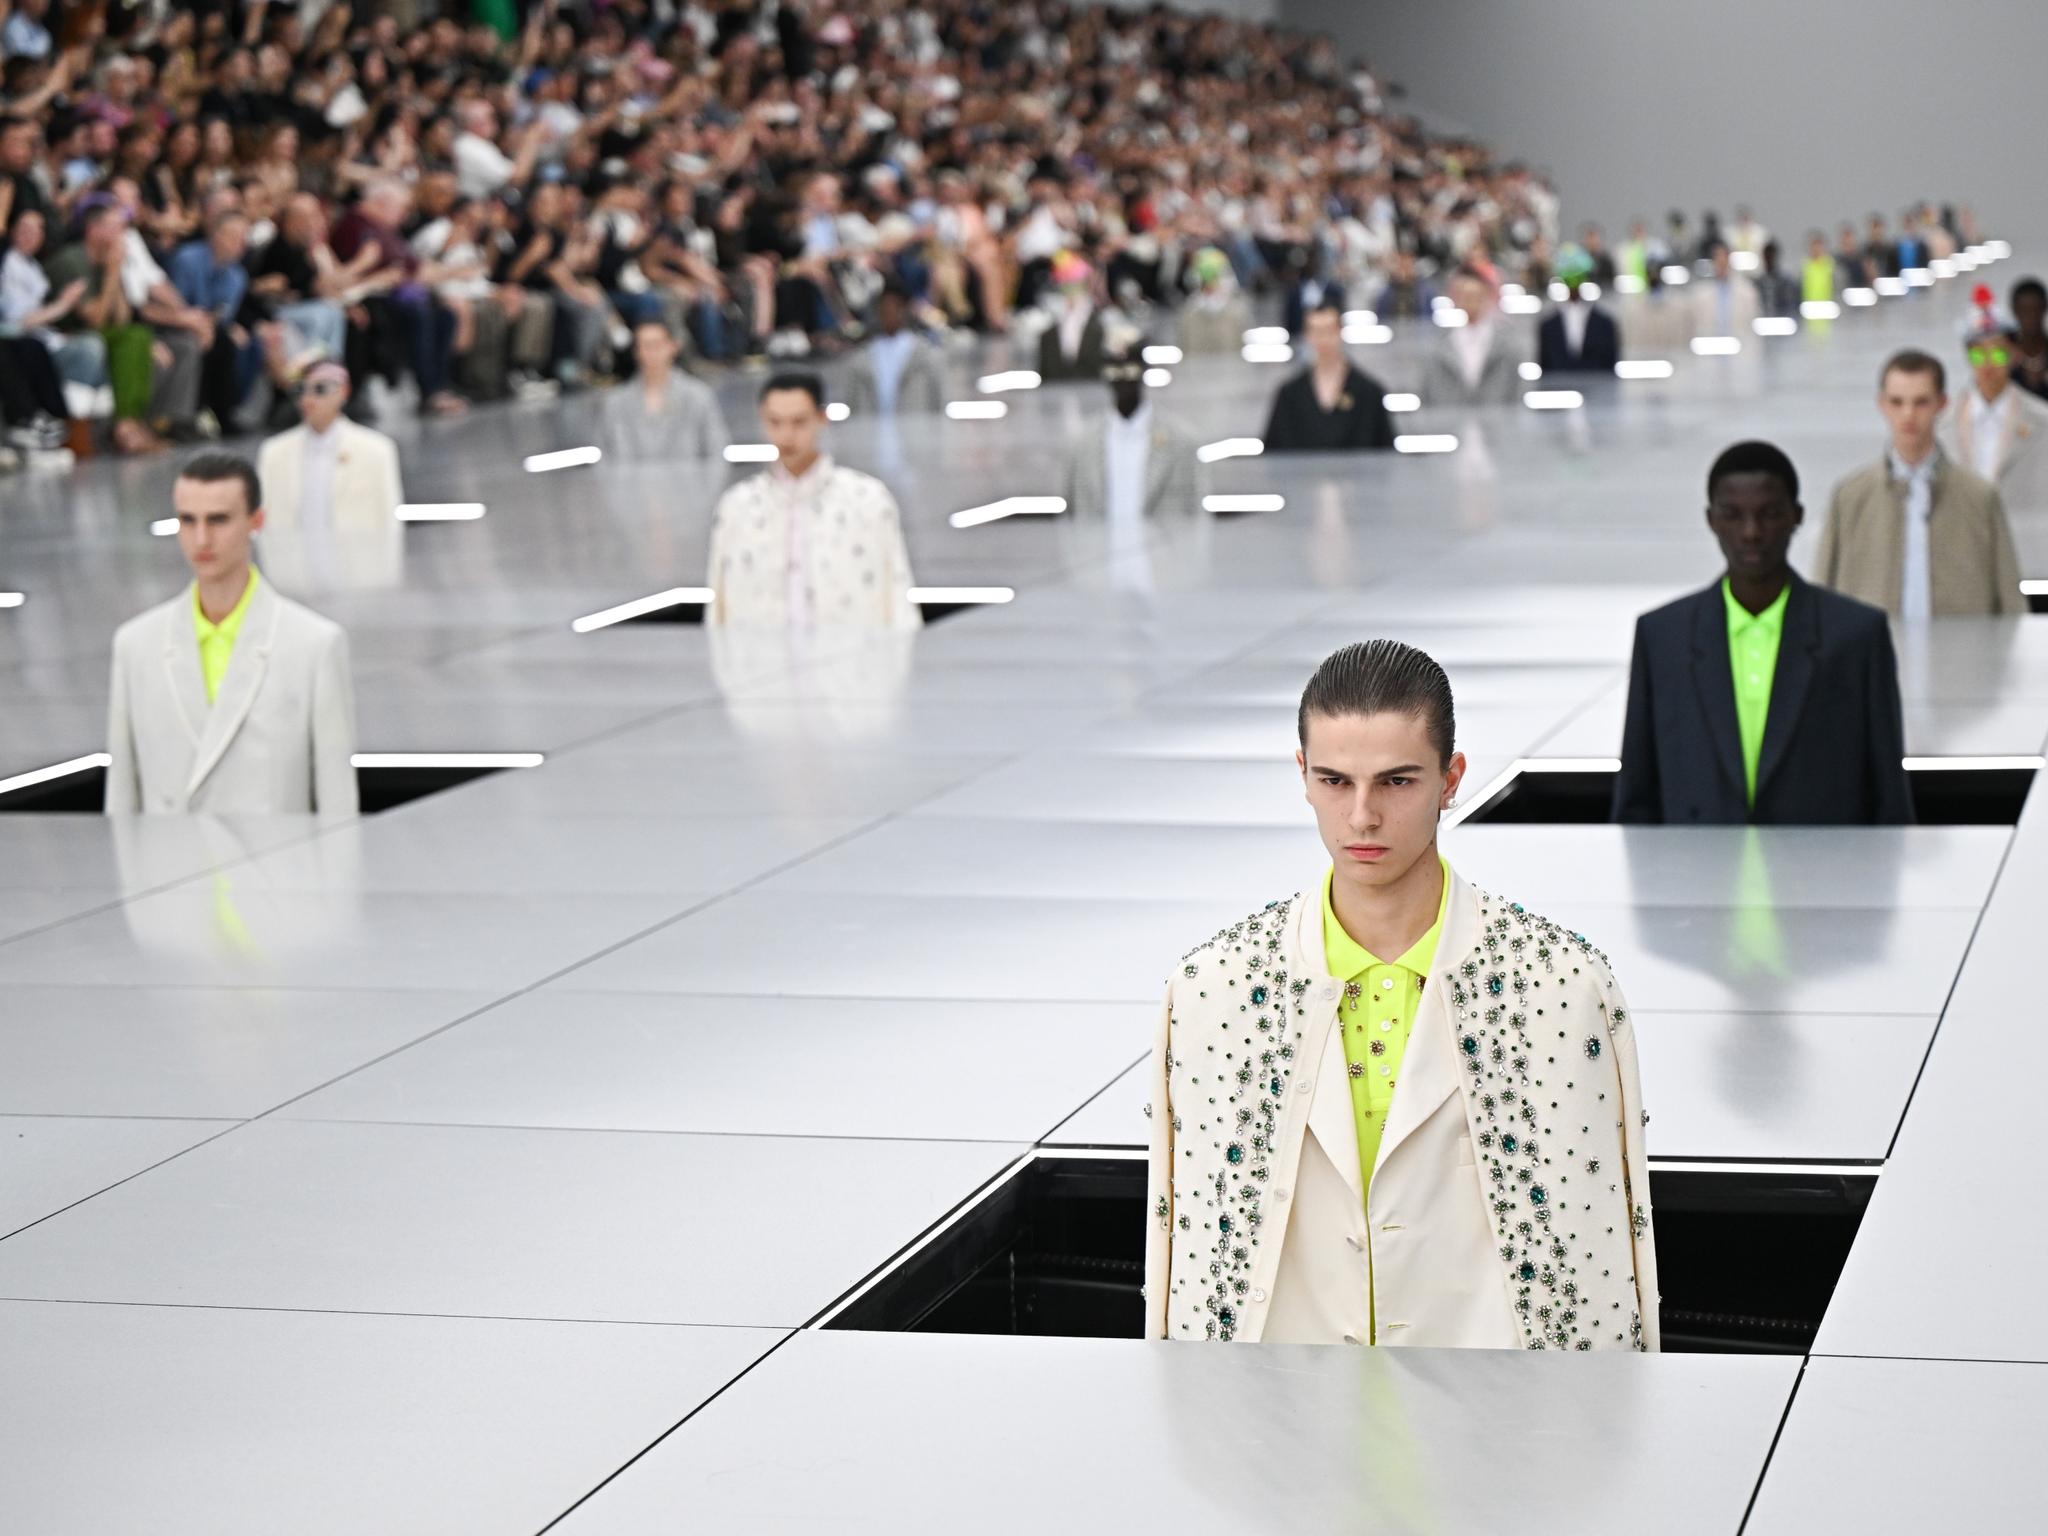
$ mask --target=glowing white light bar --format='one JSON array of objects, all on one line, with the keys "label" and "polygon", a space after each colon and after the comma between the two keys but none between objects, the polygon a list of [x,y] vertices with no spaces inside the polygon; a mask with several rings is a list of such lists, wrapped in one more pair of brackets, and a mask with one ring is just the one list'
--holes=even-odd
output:
[{"label": "glowing white light bar", "polygon": [[936,586],[932,587],[913,587],[909,589],[910,602],[921,604],[1005,604],[1014,600],[1016,594],[1013,588],[1001,586],[971,587],[967,586],[949,587]]},{"label": "glowing white light bar", "polygon": [[2028,596],[2048,595],[2048,579],[2023,579],[2019,585],[2021,593]]},{"label": "glowing white light bar", "polygon": [[1405,454],[1442,454],[1456,451],[1460,442],[1454,434],[1403,434],[1396,436],[1394,443],[1396,451]]},{"label": "glowing white light bar", "polygon": [[1950,279],[1957,275],[1958,269],[1957,263],[1953,260],[1948,258],[1937,258],[1930,262],[1930,269],[1936,278],[1942,280]]},{"label": "glowing white light bar", "polygon": [[396,509],[399,520],[413,522],[478,520],[485,516],[486,510],[484,503],[424,503],[402,504]]},{"label": "glowing white light bar", "polygon": [[96,768],[111,766],[111,754],[104,752],[97,752],[0,780],[0,795]]},{"label": "glowing white light bar", "polygon": [[1183,349],[1174,345],[1149,345],[1142,348],[1141,359],[1145,364],[1155,366],[1171,366],[1180,364],[1184,358]]},{"label": "glowing white light bar", "polygon": [[624,603],[572,620],[571,629],[577,633],[587,633],[651,613],[686,604],[709,604],[716,598],[713,589],[706,587],[693,588],[677,587]]},{"label": "glowing white light bar", "polygon": [[1260,456],[1264,450],[1263,440],[1253,437],[1237,437],[1220,440],[1200,446],[1197,451],[1197,459],[1203,463],[1212,463],[1231,458]]},{"label": "glowing white light bar", "polygon": [[1581,408],[1584,403],[1582,392],[1574,390],[1525,391],[1522,401],[1526,407],[1535,410],[1572,410]]},{"label": "glowing white light bar", "polygon": [[1806,301],[1801,304],[1801,317],[1810,321],[1829,321],[1839,318],[1841,311],[1839,305],[1831,301]]},{"label": "glowing white light bar", "polygon": [[1660,359],[1618,360],[1614,370],[1617,377],[1624,380],[1658,380],[1671,378],[1675,370],[1672,361]]},{"label": "glowing white light bar", "polygon": [[1923,267],[1902,269],[1901,279],[1909,288],[1932,287],[1936,280],[1931,270]]},{"label": "glowing white light bar", "polygon": [[1985,243],[1985,252],[1991,261],[2003,260],[2011,256],[2012,248],[2008,243],[2002,240],[1994,240]]},{"label": "glowing white light bar", "polygon": [[1244,361],[1255,363],[1287,363],[1293,360],[1293,348],[1285,343],[1267,344],[1247,344],[1241,350],[1241,356]]},{"label": "glowing white light bar", "polygon": [[984,393],[997,393],[1038,388],[1042,382],[1039,373],[1029,370],[1010,370],[981,377],[977,382],[977,388]]},{"label": "glowing white light bar", "polygon": [[1882,297],[1903,297],[1908,291],[1908,286],[1902,278],[1886,276],[1875,279],[1873,286],[1876,294]]},{"label": "glowing white light bar", "polygon": [[1878,295],[1874,289],[1860,286],[1844,289],[1841,300],[1849,307],[1869,307],[1878,303]]},{"label": "glowing white light bar", "polygon": [[1000,401],[985,401],[964,400],[947,402],[944,413],[951,420],[988,420],[1001,419],[1007,415],[1007,403]]},{"label": "glowing white light bar", "polygon": [[25,600],[25,593],[11,591],[0,592],[0,609],[8,609],[22,606]]},{"label": "glowing white light bar", "polygon": [[564,468],[595,464],[602,459],[601,449],[596,446],[585,446],[528,456],[522,462],[523,469],[530,473],[542,473]]},{"label": "glowing white light bar", "polygon": [[1980,263],[1979,258],[1964,251],[1953,258],[1953,263],[1959,272],[1966,272],[1973,271]]},{"label": "glowing white light bar", "polygon": [[1725,356],[1740,353],[1742,344],[1739,338],[1731,336],[1705,336],[1694,338],[1690,344],[1691,351],[1698,356]]},{"label": "glowing white light bar", "polygon": [[1430,303],[1433,311],[1452,307],[1453,301],[1446,295],[1439,294],[1432,296]]},{"label": "glowing white light bar", "polygon": [[1518,368],[1519,377],[1525,382],[1538,382],[1543,376],[1543,371],[1540,365],[1534,362],[1522,362]]},{"label": "glowing white light bar", "polygon": [[1753,332],[1760,337],[1781,337],[1795,335],[1798,329],[1798,322],[1790,317],[1759,317],[1752,321]]},{"label": "glowing white light bar", "polygon": [[1345,326],[1374,326],[1379,322],[1375,312],[1365,309],[1353,309],[1342,312],[1341,323]]},{"label": "glowing white light bar", "polygon": [[775,462],[780,455],[773,443],[734,443],[727,446],[723,451],[723,459],[729,463],[764,463]]},{"label": "glowing white light bar", "polygon": [[1691,279],[1691,271],[1686,267],[1677,263],[1660,268],[1660,278],[1666,286],[1685,286]]},{"label": "glowing white light bar", "polygon": [[851,414],[850,407],[847,403],[834,401],[825,406],[825,415],[827,420],[833,422],[843,422],[849,419]]},{"label": "glowing white light bar", "polygon": [[1626,296],[1639,295],[1646,291],[1647,285],[1643,279],[1631,273],[1621,273],[1616,275],[1614,282],[1615,289],[1618,294]]},{"label": "glowing white light bar", "polygon": [[1593,772],[1616,773],[1620,771],[1621,763],[1618,757],[1552,758],[1526,758],[1517,760],[1516,769],[1523,773],[1584,773]]},{"label": "glowing white light bar", "polygon": [[[1433,322],[1443,328],[1461,328],[1467,325],[1470,317],[1461,309],[1448,305],[1433,311]],[[1525,296],[1523,299],[1515,302],[1523,304],[1534,302],[1540,309],[1540,301],[1532,300]],[[1504,301],[1503,308],[1507,307]]]},{"label": "glowing white light bar", "polygon": [[1571,291],[1562,281],[1552,281],[1548,288],[1548,295],[1553,302],[1564,303],[1570,298]]},{"label": "glowing white light bar", "polygon": [[1748,273],[1758,270],[1760,266],[1760,258],[1756,253],[1745,251],[1732,251],[1730,255],[1730,265],[1736,271]]},{"label": "glowing white light bar", "polygon": [[1161,367],[1154,367],[1143,370],[1142,381],[1147,387],[1162,388],[1171,384],[1173,375],[1169,369]]},{"label": "glowing white light bar", "polygon": [[1067,511],[1065,499],[1054,496],[1012,496],[995,502],[961,510],[950,515],[949,522],[953,528],[968,528],[1019,515],[1054,515]]},{"label": "glowing white light bar", "polygon": [[1587,281],[1580,284],[1580,294],[1588,302],[1597,301],[1602,295],[1602,288],[1595,282]]},{"label": "glowing white light bar", "polygon": [[[1538,313],[1542,308],[1542,300],[1535,295],[1505,296],[1500,302],[1501,312],[1512,315],[1528,315]],[[1446,310],[1437,312],[1436,319],[1438,324],[1450,327],[1465,325],[1467,320],[1462,311]]]},{"label": "glowing white light bar", "polygon": [[149,532],[154,536],[174,536],[178,530],[177,520],[173,518],[165,518],[152,521],[149,526]]},{"label": "glowing white light bar", "polygon": [[538,752],[404,752],[370,753],[358,752],[351,755],[351,765],[358,768],[450,768],[507,769],[541,766],[545,756]]},{"label": "glowing white light bar", "polygon": [[1989,252],[1983,244],[1974,244],[1967,247],[1964,254],[1973,259],[1981,262],[1990,260]]},{"label": "glowing white light bar", "polygon": [[2048,760],[2038,755],[1984,756],[1909,756],[1903,757],[1903,765],[1908,772],[2005,770],[2033,771],[2041,769]]},{"label": "glowing white light bar", "polygon": [[1503,297],[1523,295],[1527,290],[1518,283],[1510,282],[1503,282],[1500,286],[1500,296]]},{"label": "glowing white light bar", "polygon": [[1288,330],[1282,326],[1263,326],[1246,329],[1242,334],[1241,340],[1246,345],[1286,343],[1291,339]]},{"label": "glowing white light bar", "polygon": [[1285,501],[1282,495],[1271,493],[1253,493],[1249,494],[1214,494],[1203,497],[1203,510],[1214,513],[1274,512],[1284,509]]},{"label": "glowing white light bar", "polygon": [[1419,410],[1422,403],[1418,394],[1401,392],[1385,394],[1382,399],[1383,406],[1389,413],[1405,413]]},{"label": "glowing white light bar", "polygon": [[1341,332],[1341,338],[1347,345],[1382,345],[1391,342],[1393,333],[1390,327],[1378,324],[1363,325],[1346,325]]}]

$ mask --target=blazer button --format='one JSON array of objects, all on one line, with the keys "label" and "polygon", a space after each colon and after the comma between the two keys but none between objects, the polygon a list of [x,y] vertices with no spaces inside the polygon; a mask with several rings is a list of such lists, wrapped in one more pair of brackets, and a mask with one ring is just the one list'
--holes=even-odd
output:
[{"label": "blazer button", "polygon": [[1365,1243],[1361,1237],[1355,1234],[1347,1234],[1346,1241],[1355,1251],[1364,1251]]},{"label": "blazer button", "polygon": [[1361,1339],[1357,1334],[1350,1332],[1346,1332],[1342,1337],[1344,1342],[1348,1344],[1357,1345],[1362,1343]]},{"label": "blazer button", "polygon": [[1274,1190],[1274,1197],[1277,1202],[1286,1202],[1290,1197],[1290,1190],[1285,1187],[1279,1187]]},{"label": "blazer button", "polygon": [[1267,1292],[1261,1288],[1254,1288],[1251,1294],[1254,1302],[1259,1303],[1264,1303],[1267,1299]]}]

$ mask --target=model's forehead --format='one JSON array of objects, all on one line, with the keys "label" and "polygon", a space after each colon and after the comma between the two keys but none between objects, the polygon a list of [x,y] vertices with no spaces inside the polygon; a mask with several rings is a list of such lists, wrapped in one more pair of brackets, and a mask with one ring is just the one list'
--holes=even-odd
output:
[{"label": "model's forehead", "polygon": [[1382,711],[1370,713],[1308,714],[1306,721],[1305,753],[1312,764],[1371,772],[1383,771],[1390,766],[1434,761],[1435,753],[1430,741],[1426,718],[1420,713]]}]

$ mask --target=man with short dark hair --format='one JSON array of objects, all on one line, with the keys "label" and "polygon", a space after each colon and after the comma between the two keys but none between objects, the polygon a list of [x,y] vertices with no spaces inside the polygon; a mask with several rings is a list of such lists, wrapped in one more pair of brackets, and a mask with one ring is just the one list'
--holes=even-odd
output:
[{"label": "man with short dark hair", "polygon": [[1453,697],[1442,667],[1413,647],[1380,639],[1348,646],[1324,660],[1301,697],[1296,764],[1329,861],[1300,893],[1260,908],[1185,955],[1172,971],[1152,1053],[1144,1335],[1156,1339],[1647,1352],[1658,1348],[1658,1290],[1643,1112],[1631,1019],[1605,958],[1582,937],[1463,881],[1440,855],[1437,829],[1467,770],[1455,746]]},{"label": "man with short dark hair", "polygon": [[1843,479],[1834,489],[1827,525],[1815,558],[1814,579],[1910,622],[1932,617],[2018,614],[2023,611],[2017,555],[1998,490],[1941,452],[1936,429],[1947,402],[1943,364],[1925,352],[1906,349],[1889,358],[1881,374],[1879,403],[1891,433],[1885,459]]},{"label": "man with short dark hair", "polygon": [[1387,449],[1393,447],[1394,431],[1384,404],[1384,385],[1351,362],[1342,335],[1342,314],[1337,305],[1322,302],[1309,310],[1303,323],[1312,363],[1277,390],[1263,437],[1265,452]]},{"label": "man with short dark hair", "polygon": [[346,634],[338,626],[279,595],[259,577],[251,561],[252,541],[265,522],[260,481],[246,458],[209,451],[193,457],[181,469],[173,490],[179,547],[194,577],[186,591],[120,626],[113,643],[105,808],[108,814],[204,812],[217,815],[356,814],[358,798],[353,762],[355,718]]},{"label": "man with short dark hair", "polygon": [[721,626],[806,630],[814,628],[916,629],[923,619],[910,594],[912,578],[897,505],[884,484],[873,477],[835,464],[818,443],[826,420],[824,383],[815,373],[791,372],[770,376],[760,392],[760,421],[778,456],[775,464],[727,489],[714,511],[707,564],[713,599],[706,622]]},{"label": "man with short dark hair", "polygon": [[1706,519],[1727,564],[1721,581],[1641,617],[1637,625],[1613,818],[1624,823],[1888,824],[1914,819],[1903,761],[1902,711],[1889,629],[1882,611],[1801,580],[1786,557],[1804,515],[1790,458],[1768,442],[1743,442],[1721,453],[1708,474]]},{"label": "man with short dark hair", "polygon": [[2009,292],[2009,303],[2012,311],[2014,352],[2012,374],[2014,382],[2038,397],[2048,399],[2048,323],[2048,285],[2037,278],[2027,277],[2016,282]]}]

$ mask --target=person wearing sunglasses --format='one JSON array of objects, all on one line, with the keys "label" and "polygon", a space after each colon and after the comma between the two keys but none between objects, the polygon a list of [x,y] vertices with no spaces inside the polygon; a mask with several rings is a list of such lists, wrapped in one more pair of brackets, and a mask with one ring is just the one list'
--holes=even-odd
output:
[{"label": "person wearing sunglasses", "polygon": [[1956,395],[1940,426],[1943,449],[1984,479],[1997,486],[2009,509],[2022,510],[2048,505],[2048,404],[2013,384],[2015,352],[2007,321],[1995,308],[1989,288],[1979,286],[1963,342],[1973,384]]},{"label": "person wearing sunglasses", "polygon": [[288,593],[377,589],[396,585],[402,560],[403,527],[397,512],[404,498],[397,446],[388,436],[344,417],[351,395],[350,375],[344,365],[327,359],[308,368],[294,389],[301,424],[264,441],[258,456],[258,474],[267,494],[267,521],[258,545],[263,574]]}]

